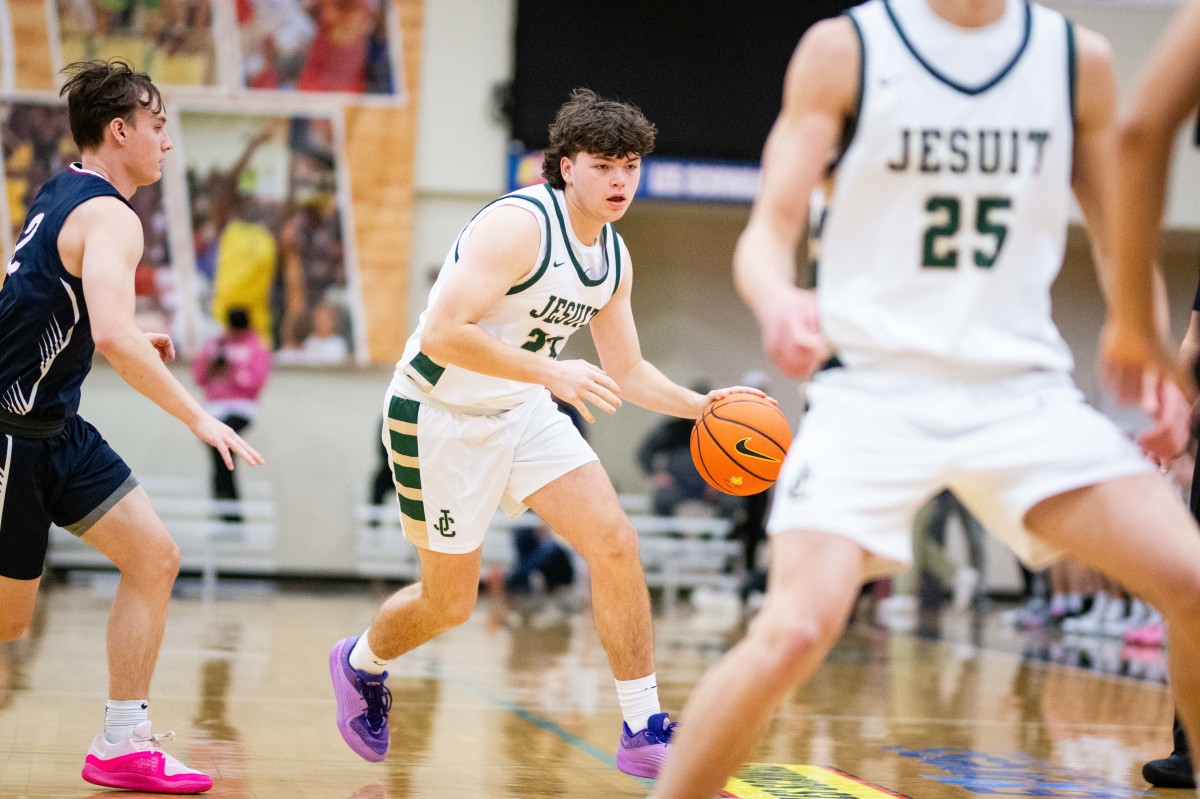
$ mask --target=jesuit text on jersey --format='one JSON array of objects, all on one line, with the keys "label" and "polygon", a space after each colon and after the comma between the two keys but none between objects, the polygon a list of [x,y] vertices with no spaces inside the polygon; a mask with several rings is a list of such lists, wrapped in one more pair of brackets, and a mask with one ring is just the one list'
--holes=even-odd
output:
[{"label": "jesuit text on jersey", "polygon": [[905,128],[900,130],[898,153],[887,162],[888,169],[895,172],[913,172],[936,174],[945,171],[957,174],[970,172],[976,174],[1018,174],[1024,172],[1034,175],[1040,174],[1045,147],[1050,138],[1048,130],[952,129],[925,128],[917,129]]}]

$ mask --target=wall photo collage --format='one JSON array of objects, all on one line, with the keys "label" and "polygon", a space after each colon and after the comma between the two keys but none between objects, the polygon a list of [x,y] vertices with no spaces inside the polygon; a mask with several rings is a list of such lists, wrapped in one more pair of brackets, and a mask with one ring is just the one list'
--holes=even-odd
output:
[{"label": "wall photo collage", "polygon": [[[174,148],[159,183],[139,189],[131,201],[145,228],[145,251],[136,273],[137,317],[142,329],[171,333],[185,357],[220,330],[230,308],[242,306],[281,364],[323,366],[369,362],[364,292],[356,251],[346,137],[347,107],[408,107],[398,6],[386,0],[10,0],[0,24],[0,86],[0,149],[3,155],[0,250],[7,258],[19,236],[27,209],[44,181],[80,157],[69,132],[65,102],[57,96],[63,67],[78,60],[119,58],[148,73],[163,90]],[[44,16],[45,43],[28,35],[39,12]]]}]

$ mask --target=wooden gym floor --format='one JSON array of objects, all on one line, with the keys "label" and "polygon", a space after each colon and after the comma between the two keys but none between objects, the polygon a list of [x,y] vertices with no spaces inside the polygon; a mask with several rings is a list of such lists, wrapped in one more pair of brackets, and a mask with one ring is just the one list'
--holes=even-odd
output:
[{"label": "wooden gym floor", "polygon": [[[610,674],[588,614],[546,609],[505,613],[484,597],[470,622],[395,662],[389,682],[394,698],[391,754],[384,763],[368,764],[351,753],[336,733],[325,659],[334,640],[363,630],[387,589],[355,585],[282,588],[267,584],[224,582],[216,601],[204,602],[181,580],[153,686],[151,714],[158,731],[178,730],[170,752],[214,777],[213,799],[325,799],[645,797],[650,783],[618,773],[612,760],[620,719]],[[1169,752],[1172,711],[1160,653],[1123,650],[1119,643],[1034,637],[1005,629],[990,615],[947,611],[909,634],[854,623],[819,674],[781,709],[741,782],[730,784],[730,795],[742,797],[904,797],[942,799],[987,795],[1120,799],[1142,796],[1189,796],[1185,791],[1152,791],[1140,777],[1141,762]],[[104,631],[113,578],[96,575],[44,587],[33,629],[24,640],[0,646],[0,797],[32,799],[135,796],[96,789],[78,778],[89,741],[101,728],[106,686]],[[739,633],[736,616],[727,610],[694,611],[683,605],[657,619],[658,678],[665,709],[680,709],[689,688]]]}]

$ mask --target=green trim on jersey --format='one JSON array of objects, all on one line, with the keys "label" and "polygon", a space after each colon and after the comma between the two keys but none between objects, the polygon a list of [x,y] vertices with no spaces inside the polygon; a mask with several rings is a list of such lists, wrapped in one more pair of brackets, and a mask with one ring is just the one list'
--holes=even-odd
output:
[{"label": "green trim on jersey", "polygon": [[523,195],[512,194],[507,196],[519,199],[526,200],[536,206],[545,220],[546,251],[542,261],[532,276],[527,280],[512,287],[506,292],[506,296],[516,294],[527,289],[536,283],[545,273],[550,263],[552,254],[551,221],[548,212],[543,204],[534,198]]},{"label": "green trim on jersey", "polygon": [[548,184],[544,184],[550,195],[568,251],[569,256],[579,278],[584,285],[590,287],[601,285],[608,278],[608,269],[601,277],[594,279],[590,279],[577,259],[573,249],[570,245],[570,235],[567,229],[564,214],[559,204],[553,188]]},{"label": "green trim on jersey", "polygon": [[959,83],[940,72],[922,57],[908,38],[895,15],[888,0],[881,0],[884,8],[901,41],[917,61],[935,78],[956,91],[973,96],[986,92],[997,84],[1011,72],[1026,50],[1031,39],[1032,11],[1028,0],[1024,2],[1025,12],[1024,31],[1022,41],[1012,59],[992,79],[977,87],[969,87]]},{"label": "green trim on jersey", "polygon": [[1066,18],[1066,29],[1068,62],[1069,98],[1071,119],[1073,124],[1077,122],[1077,57],[1074,22]]},{"label": "green trim on jersey", "polygon": [[459,234],[454,244],[454,263],[458,261],[460,256],[459,251],[462,235],[472,222],[491,206],[503,200],[514,199],[527,201],[537,207],[545,221],[545,229],[547,244],[545,256],[533,275],[527,280],[509,289],[505,295],[518,293],[533,285],[545,272],[549,264],[551,255],[550,238],[551,222],[548,212],[543,203],[532,197],[511,192],[488,203],[475,214]]},{"label": "green trim on jersey", "polygon": [[[416,425],[421,404],[414,400],[394,395],[389,404],[388,419]],[[390,447],[396,455],[419,458],[418,447],[418,435],[403,433],[394,430],[389,430]],[[408,467],[399,465],[393,460],[393,473],[396,484],[416,491],[422,491],[421,475],[419,467]],[[420,522],[425,522],[425,513],[423,501],[409,498],[397,490],[402,515]]]},{"label": "green trim on jersey", "polygon": [[612,225],[605,225],[609,238],[611,251],[615,253],[615,279],[611,296],[616,292],[620,284],[621,280],[622,261],[621,260],[621,242]]},{"label": "green trim on jersey", "polygon": [[[429,388],[435,387],[445,371],[445,367],[439,365],[419,350],[408,364],[412,371],[426,382]],[[415,421],[415,419],[405,421]]]},{"label": "green trim on jersey", "polygon": [[865,93],[866,71],[866,43],[864,34],[858,22],[849,9],[842,13],[850,20],[858,40],[860,60],[855,109],[853,115],[849,116],[844,120],[841,141],[839,145],[839,150],[834,160],[835,165],[849,148],[857,131],[858,123],[861,116]]}]

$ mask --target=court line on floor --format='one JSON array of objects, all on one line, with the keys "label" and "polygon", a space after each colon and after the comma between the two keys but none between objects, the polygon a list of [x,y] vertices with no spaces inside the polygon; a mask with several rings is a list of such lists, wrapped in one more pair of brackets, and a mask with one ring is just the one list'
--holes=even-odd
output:
[{"label": "court line on floor", "polygon": [[[618,770],[614,756],[565,729],[546,717],[525,708],[507,699],[476,679],[447,668],[441,661],[433,657],[425,657],[426,663],[439,677],[448,677],[453,683],[467,687],[490,702],[543,730],[550,733],[612,769]],[[652,780],[626,775],[648,786],[653,784]]]}]

